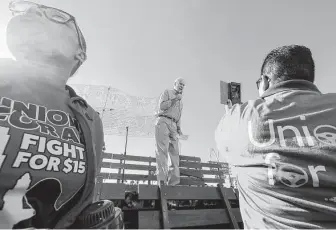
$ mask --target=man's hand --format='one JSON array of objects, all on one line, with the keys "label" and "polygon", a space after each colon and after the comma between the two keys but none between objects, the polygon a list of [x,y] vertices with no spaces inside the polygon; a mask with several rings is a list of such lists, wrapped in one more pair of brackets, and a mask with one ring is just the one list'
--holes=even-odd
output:
[{"label": "man's hand", "polygon": [[14,225],[20,222],[20,221],[28,219],[35,215],[35,211],[33,208],[25,209],[23,207],[23,199],[26,199],[25,195],[29,187],[31,182],[31,178],[29,173],[27,173],[17,180],[16,184],[13,189],[8,190],[5,194],[3,198],[4,204],[2,210],[0,210],[0,228],[12,229]]},{"label": "man's hand", "polygon": [[229,112],[233,105],[232,106],[232,101],[229,99],[228,98],[227,104],[224,105],[225,113],[226,114]]},{"label": "man's hand", "polygon": [[179,136],[183,135],[183,134],[180,127],[178,125],[177,130],[178,135],[181,135]]},{"label": "man's hand", "polygon": [[180,131],[182,130],[177,130],[178,135],[180,135],[180,136],[184,134]]}]

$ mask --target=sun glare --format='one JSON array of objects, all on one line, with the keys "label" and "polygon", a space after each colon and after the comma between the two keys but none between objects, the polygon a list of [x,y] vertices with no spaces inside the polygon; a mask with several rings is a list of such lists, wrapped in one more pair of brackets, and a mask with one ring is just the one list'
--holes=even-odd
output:
[{"label": "sun glare", "polygon": [[7,47],[6,40],[6,28],[2,26],[0,26],[0,58],[11,58],[12,56],[10,52]]}]

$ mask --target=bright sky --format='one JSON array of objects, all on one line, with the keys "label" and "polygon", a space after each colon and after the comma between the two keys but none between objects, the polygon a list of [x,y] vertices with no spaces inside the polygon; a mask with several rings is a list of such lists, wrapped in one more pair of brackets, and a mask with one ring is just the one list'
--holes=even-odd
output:
[{"label": "bright sky", "polygon": [[[249,1],[235,0],[228,1],[220,0],[90,0],[73,1],[65,0],[40,0],[35,2],[60,8],[75,16],[83,32],[88,44],[88,59],[71,83],[78,84],[109,85],[134,95],[152,97],[160,95],[166,88],[171,88],[176,77],[184,77],[187,81],[184,97],[184,110],[182,120],[182,131],[190,136],[189,140],[182,143],[182,155],[201,156],[204,160],[208,160],[209,148],[214,147],[214,131],[224,109],[220,104],[219,85],[220,80],[242,82],[242,100],[257,98],[255,82],[259,76],[260,66],[267,52],[276,47],[288,44],[305,44],[312,50],[316,65],[316,83],[323,92],[335,92],[336,54],[335,12],[336,0],[315,1],[310,0],[282,1],[260,0]],[[129,154],[153,156],[153,139],[133,139],[129,139]],[[0,0],[0,57],[8,55],[5,45],[5,26],[11,15],[7,9],[8,1]],[[124,137],[107,137],[107,150],[115,152],[123,152]]]}]

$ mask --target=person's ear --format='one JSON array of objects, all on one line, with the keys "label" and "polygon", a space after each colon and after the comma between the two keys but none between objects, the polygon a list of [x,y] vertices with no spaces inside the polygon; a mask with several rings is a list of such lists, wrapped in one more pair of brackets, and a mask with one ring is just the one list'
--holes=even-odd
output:
[{"label": "person's ear", "polygon": [[269,77],[265,75],[262,76],[262,82],[264,82],[260,85],[262,85],[262,90],[265,91],[270,87],[270,77]]}]

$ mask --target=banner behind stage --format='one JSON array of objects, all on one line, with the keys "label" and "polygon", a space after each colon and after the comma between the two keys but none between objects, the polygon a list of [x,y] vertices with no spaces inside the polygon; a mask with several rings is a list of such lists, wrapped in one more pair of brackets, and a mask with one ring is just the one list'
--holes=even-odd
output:
[{"label": "banner behind stage", "polygon": [[155,112],[158,111],[159,96],[151,98],[133,96],[122,91],[111,87],[105,86],[83,85],[76,85],[74,84],[70,86],[73,87],[77,94],[84,98],[97,112],[99,112],[103,122],[104,130],[105,135],[117,135],[126,136],[126,127],[129,126],[129,137],[154,137]]}]

